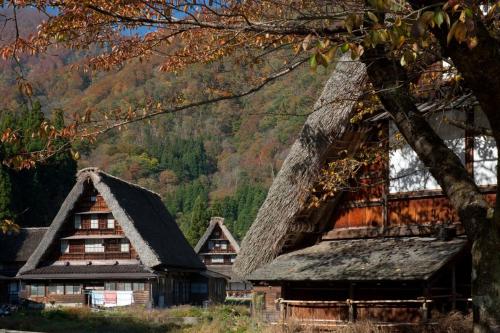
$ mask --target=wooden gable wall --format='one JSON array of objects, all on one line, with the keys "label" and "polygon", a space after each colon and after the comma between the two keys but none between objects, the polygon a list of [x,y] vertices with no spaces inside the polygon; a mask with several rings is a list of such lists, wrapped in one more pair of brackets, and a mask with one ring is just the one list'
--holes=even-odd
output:
[{"label": "wooden gable wall", "polygon": [[[130,259],[138,259],[138,255],[135,249],[125,236],[119,222],[113,216],[109,208],[103,198],[90,182],[85,184],[84,191],[75,205],[75,208],[66,220],[60,231],[57,239],[51,247],[50,252],[51,259],[55,261],[88,260],[107,260]],[[94,239],[99,240],[98,236],[103,236],[102,240],[104,244],[104,252],[85,252],[85,243],[86,239]],[[92,215],[97,216],[98,220],[98,228],[91,228],[91,223]],[[62,253],[61,244],[63,241],[67,241],[69,248],[67,252]],[[80,216],[81,228],[75,228],[75,214]],[[121,242],[128,243],[129,251],[121,251]],[[114,219],[114,228],[108,228],[108,219]],[[71,238],[66,240],[62,238]]]}]

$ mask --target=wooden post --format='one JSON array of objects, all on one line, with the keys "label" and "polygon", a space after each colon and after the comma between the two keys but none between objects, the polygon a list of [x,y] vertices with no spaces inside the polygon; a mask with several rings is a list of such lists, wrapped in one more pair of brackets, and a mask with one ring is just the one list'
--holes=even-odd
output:
[{"label": "wooden post", "polygon": [[429,310],[427,306],[427,300],[424,300],[421,307],[422,318],[422,322],[425,323],[427,323],[429,318],[428,314],[429,316],[428,310]]},{"label": "wooden post", "polygon": [[456,270],[455,263],[452,267],[452,272],[451,270],[452,278],[452,310],[455,310],[456,308]]},{"label": "wooden post", "polygon": [[348,299],[347,302],[348,306],[348,310],[349,320],[348,318],[349,323],[353,323],[356,321],[357,317],[357,307],[355,303],[353,303],[351,299]]},{"label": "wooden post", "polygon": [[279,302],[280,316],[280,322],[283,323],[286,321],[287,313],[287,304],[281,301],[281,299],[278,299],[275,301]]}]

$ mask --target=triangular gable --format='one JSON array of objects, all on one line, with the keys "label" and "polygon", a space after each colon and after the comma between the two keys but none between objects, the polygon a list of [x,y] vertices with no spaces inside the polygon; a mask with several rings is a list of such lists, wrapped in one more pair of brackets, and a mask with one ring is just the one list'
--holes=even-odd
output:
[{"label": "triangular gable", "polygon": [[[55,241],[62,226],[74,209],[77,202],[84,190],[85,181],[91,181],[110,209],[114,217],[119,223],[125,235],[136,250],[142,263],[146,266],[151,268],[159,265],[188,268],[198,270],[205,268],[185,239],[177,225],[162,203],[160,198],[157,194],[101,172],[97,169],[89,168],[79,172],[76,183],[66,198],[44,237],[25,265],[20,269],[20,274],[37,268],[50,245]],[[138,215],[140,209],[144,216]]]},{"label": "triangular gable", "polygon": [[220,217],[212,217],[209,225],[205,232],[198,242],[194,249],[196,253],[199,253],[203,246],[208,240],[216,226],[219,226],[221,230],[237,253],[240,251],[240,247],[238,243],[232,235],[228,228],[224,224],[224,218]]}]

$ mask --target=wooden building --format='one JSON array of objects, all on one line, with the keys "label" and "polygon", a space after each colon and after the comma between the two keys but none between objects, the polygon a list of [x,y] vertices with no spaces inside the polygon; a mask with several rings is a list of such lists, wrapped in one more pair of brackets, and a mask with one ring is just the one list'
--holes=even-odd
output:
[{"label": "wooden building", "polygon": [[20,286],[20,281],[16,276],[20,269],[26,262],[38,245],[46,232],[47,228],[38,227],[36,228],[22,228],[17,232],[10,232],[0,235],[0,304],[11,303],[17,303]]},{"label": "wooden building", "polygon": [[[468,241],[463,234],[458,216],[437,184],[409,146],[403,142],[396,143],[397,135],[389,118],[382,110],[368,119],[369,127],[385,133],[389,143],[374,164],[361,169],[350,185],[353,190],[342,191],[315,205],[310,205],[312,189],[317,187],[318,176],[328,163],[348,154],[354,154],[363,142],[368,144],[373,136],[362,124],[354,125],[350,122],[358,99],[367,80],[364,64],[340,60],[334,71],[271,187],[266,198],[242,243],[242,249],[232,269],[253,283],[256,311],[269,321],[298,320],[302,323],[329,326],[366,318],[381,323],[415,323],[429,320],[430,310],[468,309],[470,299],[471,261]],[[444,117],[457,119],[483,127],[488,127],[470,97],[464,96],[442,104],[431,102],[419,105],[419,109],[429,117],[432,126],[447,144],[452,147],[474,177],[488,200],[495,200],[497,151],[494,142],[483,137],[476,137],[445,122]]]},{"label": "wooden building", "polygon": [[224,223],[224,218],[220,217],[212,217],[208,227],[204,234],[200,239],[195,247],[195,251],[209,270],[219,273],[227,277],[226,296],[232,298],[246,298],[250,296],[252,287],[250,282],[244,280],[233,272],[232,266],[239,252],[240,248],[238,243]]},{"label": "wooden building", "polygon": [[207,271],[205,266],[198,258],[157,194],[109,175],[94,167],[79,171],[77,181],[36,249],[19,272],[18,276],[23,282],[20,296],[27,301],[39,304],[110,306],[141,304],[161,307],[181,304],[200,303],[209,299],[224,300],[225,279],[219,274]]}]

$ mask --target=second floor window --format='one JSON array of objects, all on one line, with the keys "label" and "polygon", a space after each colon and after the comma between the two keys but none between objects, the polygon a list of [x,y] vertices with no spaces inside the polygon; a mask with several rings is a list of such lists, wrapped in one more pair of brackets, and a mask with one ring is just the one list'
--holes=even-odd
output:
[{"label": "second floor window", "polygon": [[214,263],[224,263],[224,256],[216,255],[217,256],[212,256],[212,258],[211,262]]},{"label": "second floor window", "polygon": [[112,215],[110,214],[108,215],[107,224],[107,228],[110,229],[114,229],[115,227],[115,221]]},{"label": "second floor window", "polygon": [[129,252],[130,250],[130,245],[128,241],[129,240],[122,240],[120,246],[120,251],[123,252]]},{"label": "second floor window", "polygon": [[89,239],[85,240],[85,252],[88,253],[100,253],[104,252],[105,246],[104,248],[103,240],[97,239]]},{"label": "second floor window", "polygon": [[81,229],[82,227],[81,220],[81,216],[79,215],[75,215],[74,218],[74,228],[77,229]]},{"label": "second floor window", "polygon": [[225,242],[221,242],[221,249],[226,250],[227,248],[227,243]]},{"label": "second floor window", "polygon": [[69,245],[68,241],[64,240],[62,240],[61,243],[61,253],[69,253]]},{"label": "second floor window", "polygon": [[91,217],[91,221],[90,228],[93,229],[98,229],[99,227],[99,223],[98,216],[96,214],[92,214]]}]

